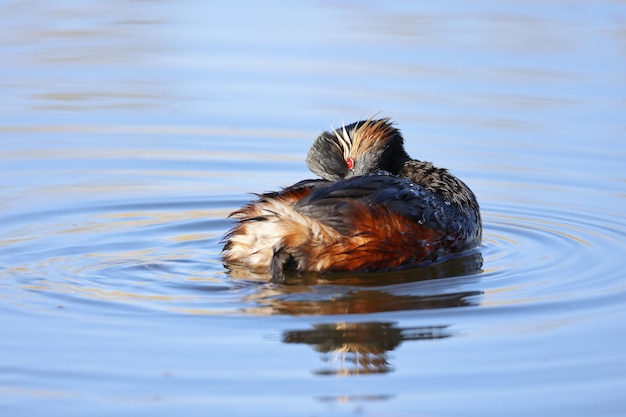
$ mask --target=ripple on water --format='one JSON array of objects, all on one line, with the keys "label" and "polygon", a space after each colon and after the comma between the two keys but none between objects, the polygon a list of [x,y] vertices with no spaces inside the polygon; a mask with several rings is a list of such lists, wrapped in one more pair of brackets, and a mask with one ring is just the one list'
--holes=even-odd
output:
[{"label": "ripple on water", "polygon": [[584,301],[613,294],[624,289],[618,256],[606,256],[612,253],[623,253],[625,242],[624,220],[622,214],[601,212],[570,207],[522,206],[487,204],[484,213],[486,220],[484,242],[485,270],[482,278],[484,287],[490,295],[485,301],[485,305],[530,303],[535,302]]},{"label": "ripple on water", "polygon": [[606,254],[624,246],[624,230],[615,224],[623,224],[623,215],[560,207],[483,203],[484,239],[481,250],[437,265],[378,274],[342,274],[299,278],[290,285],[279,286],[247,279],[233,279],[224,270],[219,258],[222,236],[230,226],[225,214],[242,203],[227,198],[215,200],[124,202],[106,205],[87,204],[68,212],[50,210],[25,214],[12,219],[12,231],[4,246],[5,251],[13,255],[15,262],[3,266],[2,274],[14,276],[19,291],[25,291],[38,300],[39,307],[77,304],[118,309],[120,304],[142,309],[193,314],[253,314],[326,315],[418,310],[479,306],[485,307],[545,303],[556,308],[559,302],[591,301],[624,291],[617,257],[607,259]]},{"label": "ripple on water", "polygon": [[149,309],[160,309],[173,303],[192,303],[198,296],[190,291],[171,290],[181,282],[202,283],[203,290],[230,291],[233,286],[218,277],[222,268],[207,248],[221,239],[221,232],[227,225],[220,202],[183,201],[175,204],[157,201],[110,205],[91,203],[68,211],[58,210],[33,211],[13,217],[4,249],[12,255],[11,262],[6,264],[2,273],[12,277],[20,290],[37,297],[39,307],[55,303],[67,307],[87,301],[91,307],[93,300],[101,301],[98,305],[118,308],[121,303]]}]

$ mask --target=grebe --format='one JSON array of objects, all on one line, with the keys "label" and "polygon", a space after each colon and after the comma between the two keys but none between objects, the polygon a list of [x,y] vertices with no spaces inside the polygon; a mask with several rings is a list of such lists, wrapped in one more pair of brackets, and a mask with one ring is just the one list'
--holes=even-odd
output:
[{"label": "grebe", "polygon": [[287,271],[313,272],[380,271],[433,262],[454,254],[474,248],[480,244],[482,231],[480,211],[474,194],[467,185],[444,169],[434,167],[431,163],[411,159],[405,150],[401,133],[388,118],[357,121],[340,129],[324,132],[315,140],[306,158],[308,168],[323,179],[303,180],[280,191],[256,195],[259,199],[230,214],[238,221],[233,229],[227,233],[222,254],[226,266],[259,274],[270,274],[272,282],[283,282]]}]

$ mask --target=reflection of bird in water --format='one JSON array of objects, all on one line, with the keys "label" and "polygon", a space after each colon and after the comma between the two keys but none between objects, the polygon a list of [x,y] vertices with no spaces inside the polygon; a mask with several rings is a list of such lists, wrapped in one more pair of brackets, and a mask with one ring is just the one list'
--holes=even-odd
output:
[{"label": "reflection of bird in water", "polygon": [[333,324],[317,324],[310,330],[288,331],[283,334],[283,342],[288,343],[305,343],[310,345],[319,352],[332,354],[330,361],[334,368],[315,371],[319,375],[345,375],[379,373],[385,373],[393,370],[389,363],[387,352],[393,350],[404,341],[411,340],[429,340],[446,338],[452,336],[445,326],[437,326],[406,328],[395,327],[394,323],[380,322],[350,323],[341,322]]},{"label": "reflection of bird in water", "polygon": [[288,289],[272,287],[259,287],[259,291],[247,297],[245,301],[252,301],[257,305],[243,310],[249,314],[264,315],[284,314],[291,315],[324,315],[347,314],[362,314],[395,311],[428,310],[473,306],[478,305],[483,297],[483,291],[461,291],[449,292],[449,289],[439,287],[423,289],[415,288],[409,290],[405,287],[400,289],[397,293],[388,289],[369,289],[364,287],[337,285],[318,285],[315,292],[307,291],[307,286],[284,286]]},{"label": "reflection of bird in water", "polygon": [[[479,272],[482,264],[482,255],[478,252],[472,252],[447,261],[421,268],[405,269],[374,274],[360,273],[326,274],[320,277],[311,276],[295,277],[291,281],[298,285],[269,285],[257,286],[255,292],[245,297],[245,301],[253,303],[242,310],[249,314],[260,315],[310,315],[363,314],[396,311],[427,310],[473,306],[480,305],[484,292],[473,289],[474,285],[480,278]],[[436,279],[447,278],[444,283]]]},{"label": "reflection of bird in water", "polygon": [[338,131],[324,132],[316,139],[307,157],[307,166],[324,180],[305,180],[278,192],[260,195],[258,200],[232,213],[238,222],[227,235],[223,255],[227,267],[258,273],[270,273],[273,281],[282,283],[286,271],[318,272],[337,271],[379,271],[439,260],[449,255],[474,248],[480,244],[482,228],[479,207],[472,191],[461,181],[448,172],[429,163],[411,159],[405,151],[401,134],[388,119],[365,120],[344,127]]}]

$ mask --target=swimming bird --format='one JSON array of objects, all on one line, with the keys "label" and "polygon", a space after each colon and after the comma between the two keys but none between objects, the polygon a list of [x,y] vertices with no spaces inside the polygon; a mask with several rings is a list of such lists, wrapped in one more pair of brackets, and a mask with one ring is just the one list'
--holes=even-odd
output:
[{"label": "swimming bird", "polygon": [[482,231],[480,209],[474,194],[466,184],[445,169],[435,167],[432,163],[413,159],[405,152],[403,135],[389,118],[375,119],[371,118],[324,132],[316,138],[305,160],[310,170],[322,178],[301,181],[280,191],[258,194],[256,200],[230,214],[237,222],[225,236],[222,256],[226,267],[256,274],[269,274],[271,281],[281,283],[289,271],[318,273],[356,271],[381,271],[435,262],[480,246]]}]

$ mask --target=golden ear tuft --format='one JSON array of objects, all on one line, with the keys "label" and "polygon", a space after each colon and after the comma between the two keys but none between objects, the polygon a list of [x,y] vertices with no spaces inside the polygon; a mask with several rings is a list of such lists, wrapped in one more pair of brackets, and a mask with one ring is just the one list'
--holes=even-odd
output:
[{"label": "golden ear tuft", "polygon": [[377,120],[369,119],[365,121],[351,132],[352,144],[351,155],[358,159],[363,155],[377,148],[382,147],[393,138],[396,131],[391,120],[385,117]]}]

